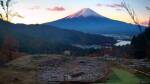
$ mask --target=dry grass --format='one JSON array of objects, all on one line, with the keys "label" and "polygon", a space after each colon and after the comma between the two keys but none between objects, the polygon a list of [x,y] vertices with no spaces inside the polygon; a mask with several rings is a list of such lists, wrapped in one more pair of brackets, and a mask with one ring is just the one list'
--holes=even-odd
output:
[{"label": "dry grass", "polygon": [[35,76],[36,78],[35,74],[35,71],[25,71],[27,72],[21,71],[19,69],[19,71],[12,68],[4,68],[0,69],[0,84],[36,84]]}]

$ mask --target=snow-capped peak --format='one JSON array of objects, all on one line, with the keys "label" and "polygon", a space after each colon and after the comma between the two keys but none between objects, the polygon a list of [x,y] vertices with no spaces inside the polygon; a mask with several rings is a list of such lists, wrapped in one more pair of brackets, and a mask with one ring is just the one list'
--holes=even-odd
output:
[{"label": "snow-capped peak", "polygon": [[83,17],[93,16],[96,17],[103,17],[91,9],[89,8],[85,8],[81,10],[76,13],[73,14],[66,17],[67,18],[74,18],[82,16]]}]

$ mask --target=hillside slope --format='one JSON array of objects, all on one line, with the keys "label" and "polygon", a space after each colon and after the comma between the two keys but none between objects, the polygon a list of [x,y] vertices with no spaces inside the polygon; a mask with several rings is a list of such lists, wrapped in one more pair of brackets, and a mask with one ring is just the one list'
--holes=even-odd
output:
[{"label": "hillside slope", "polygon": [[[39,52],[49,50],[49,51],[55,49],[61,49],[61,47],[60,45],[64,45],[62,46],[63,48],[65,44],[66,45],[71,47],[72,44],[89,45],[93,45],[95,44],[100,45],[111,44],[115,43],[115,40],[113,38],[105,37],[100,35],[96,35],[88,34],[76,31],[71,30],[67,30],[61,29],[55,27],[43,25],[31,25],[17,24],[13,24],[5,22],[1,20],[0,21],[0,40],[1,46],[4,45],[5,39],[6,41],[7,42],[12,41],[10,44],[14,42],[14,43],[18,43],[15,45],[18,45],[20,49],[20,50],[25,51],[33,51],[35,50]],[[4,38],[8,37],[8,39],[7,40]]]}]

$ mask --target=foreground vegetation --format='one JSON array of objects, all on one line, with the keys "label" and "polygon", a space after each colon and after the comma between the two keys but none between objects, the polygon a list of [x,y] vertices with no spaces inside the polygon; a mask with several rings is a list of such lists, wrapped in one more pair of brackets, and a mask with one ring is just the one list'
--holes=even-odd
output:
[{"label": "foreground vegetation", "polygon": [[117,68],[112,68],[112,72],[113,71],[108,81],[107,80],[107,84],[139,84],[140,83],[140,79],[138,77],[131,73],[125,70]]}]

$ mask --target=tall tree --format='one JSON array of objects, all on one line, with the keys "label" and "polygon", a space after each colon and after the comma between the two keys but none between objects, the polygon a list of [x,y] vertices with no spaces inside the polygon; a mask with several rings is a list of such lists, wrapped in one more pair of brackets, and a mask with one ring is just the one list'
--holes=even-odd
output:
[{"label": "tall tree", "polygon": [[143,33],[142,28],[142,27],[139,22],[135,12],[133,8],[132,8],[123,0],[122,5],[130,16],[133,21],[138,27],[141,33],[142,34],[140,34],[137,36],[133,37],[132,42],[131,44],[132,48],[134,54],[133,54],[135,58],[147,58],[145,57],[150,58],[149,56],[150,56],[149,50],[150,48],[150,38],[149,33],[150,35],[150,28],[149,30],[150,25],[150,21],[149,23],[149,27],[147,28],[146,29]]}]

